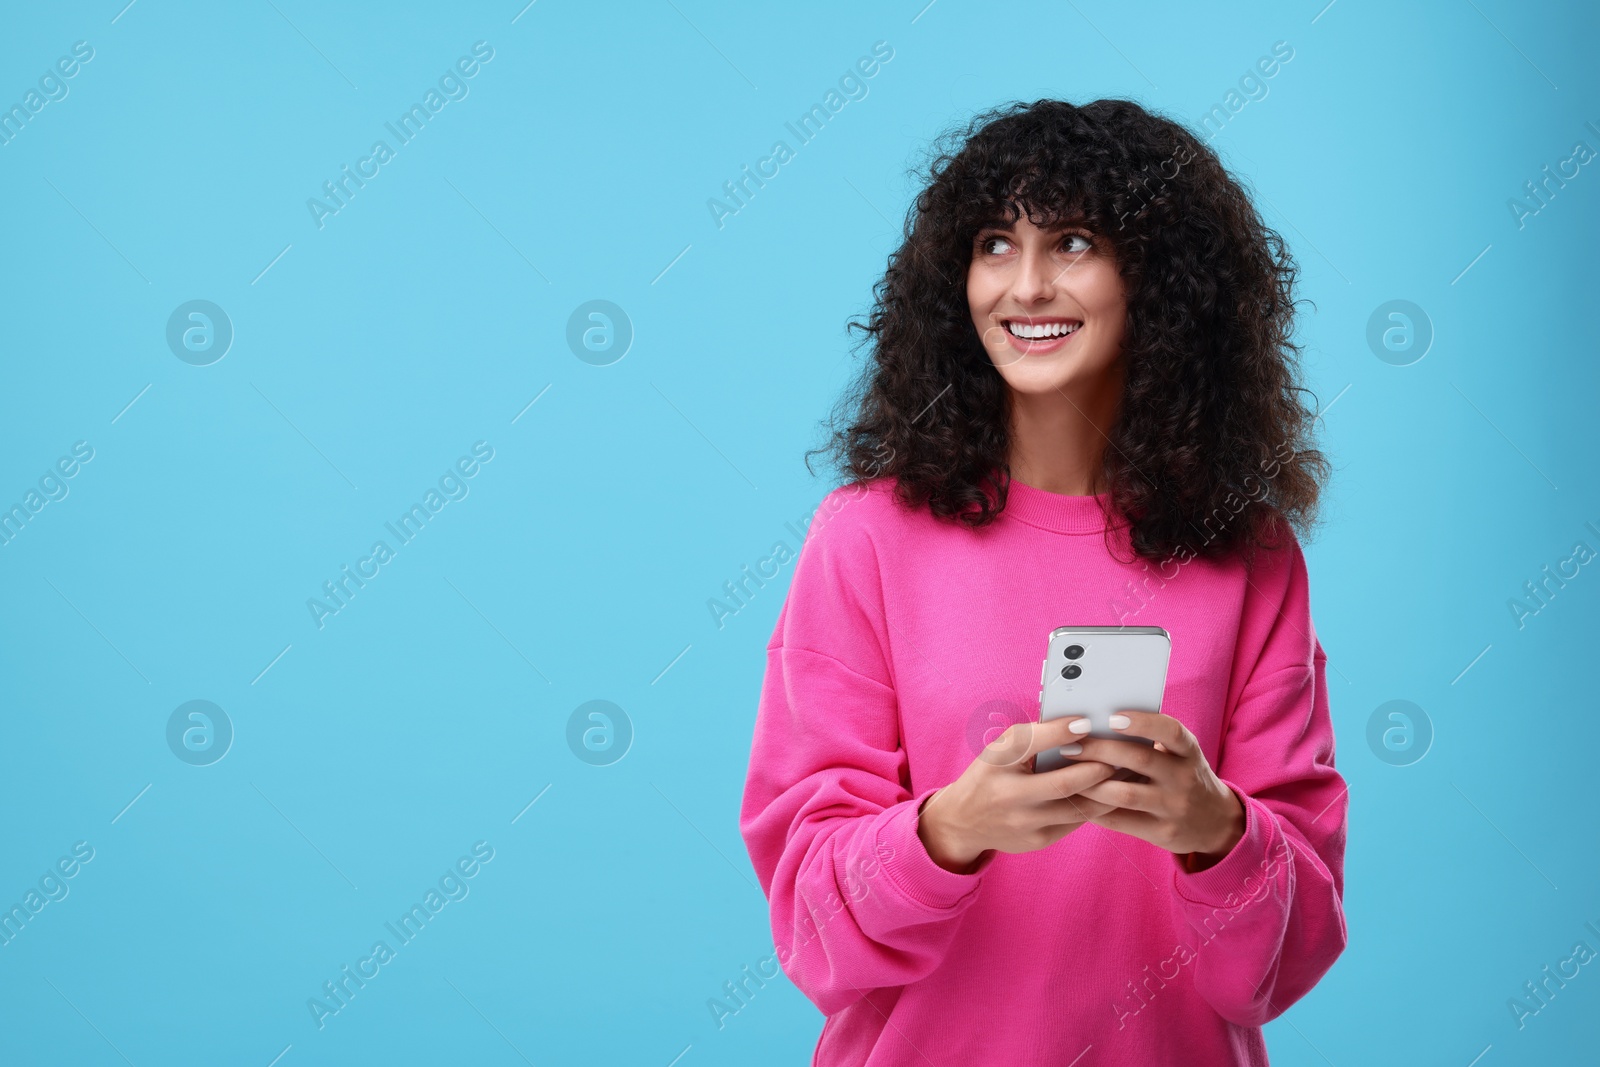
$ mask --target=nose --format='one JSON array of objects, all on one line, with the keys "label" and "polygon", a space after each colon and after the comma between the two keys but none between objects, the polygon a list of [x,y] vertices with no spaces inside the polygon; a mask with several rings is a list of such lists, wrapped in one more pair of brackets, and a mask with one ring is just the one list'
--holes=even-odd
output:
[{"label": "nose", "polygon": [[1020,257],[1019,270],[1014,280],[1013,295],[1023,305],[1046,303],[1053,297],[1057,271],[1054,263],[1041,247],[1036,247],[1025,250]]}]

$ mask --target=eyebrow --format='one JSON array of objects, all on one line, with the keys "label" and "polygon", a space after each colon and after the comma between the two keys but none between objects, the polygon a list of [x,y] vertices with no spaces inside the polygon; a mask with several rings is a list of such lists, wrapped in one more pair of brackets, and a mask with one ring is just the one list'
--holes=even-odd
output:
[{"label": "eyebrow", "polygon": [[[1079,215],[1067,220],[1058,221],[1048,226],[1039,227],[1049,233],[1057,233],[1072,229],[1091,229],[1085,216]],[[1018,222],[1007,222],[1000,220],[980,224],[974,236],[987,232],[1010,232],[1018,226]]]}]

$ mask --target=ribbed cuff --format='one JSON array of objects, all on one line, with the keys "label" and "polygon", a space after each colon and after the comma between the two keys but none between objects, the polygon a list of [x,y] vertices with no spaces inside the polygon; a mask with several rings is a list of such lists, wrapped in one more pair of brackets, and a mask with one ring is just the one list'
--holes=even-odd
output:
[{"label": "ribbed cuff", "polygon": [[1209,868],[1193,873],[1183,870],[1181,857],[1174,855],[1173,887],[1183,899],[1192,904],[1213,908],[1235,908],[1247,899],[1258,899],[1263,891],[1263,883],[1271,881],[1287,858],[1284,852],[1286,845],[1277,826],[1275,814],[1264,803],[1224,781],[1240,800],[1244,808],[1245,824],[1243,835],[1223,858]]},{"label": "ribbed cuff", "polygon": [[939,866],[928,853],[917,831],[921,806],[936,789],[931,788],[894,808],[878,827],[875,843],[876,856],[892,883],[915,904],[930,910],[947,911],[965,904],[981,883],[982,875],[992,861],[995,854],[987,853],[972,874],[958,874]]}]

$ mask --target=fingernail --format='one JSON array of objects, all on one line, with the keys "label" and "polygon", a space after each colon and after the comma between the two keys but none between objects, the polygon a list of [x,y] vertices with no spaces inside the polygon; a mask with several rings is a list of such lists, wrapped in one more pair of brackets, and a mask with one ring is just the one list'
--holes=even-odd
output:
[{"label": "fingernail", "polygon": [[1080,718],[1071,722],[1068,728],[1070,732],[1081,734],[1089,732],[1092,727],[1088,719],[1084,718]]},{"label": "fingernail", "polygon": [[1077,743],[1071,743],[1059,747],[1062,756],[1071,756],[1081,754],[1083,750],[1081,745]]},{"label": "fingernail", "polygon": [[1119,729],[1125,729],[1131,725],[1131,721],[1128,716],[1120,714],[1113,714],[1109,719],[1109,724],[1112,728]]}]

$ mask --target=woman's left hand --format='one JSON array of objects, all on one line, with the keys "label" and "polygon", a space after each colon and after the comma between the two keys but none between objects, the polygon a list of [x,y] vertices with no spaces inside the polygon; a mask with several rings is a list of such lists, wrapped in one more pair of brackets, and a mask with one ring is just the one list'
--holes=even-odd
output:
[{"label": "woman's left hand", "polygon": [[[1243,805],[1232,789],[1217,778],[1193,734],[1179,720],[1159,712],[1127,711],[1110,716],[1110,724],[1120,733],[1154,740],[1154,747],[1130,740],[1084,737],[1078,740],[1081,750],[1070,755],[1129,769],[1146,777],[1146,782],[1107,780],[1082,789],[1078,795],[1112,805],[1112,809],[1087,821],[1142,839],[1180,856],[1189,872],[1206,868],[1224,857],[1242,836],[1246,822]],[[1088,719],[1077,716],[1087,733]]]}]

